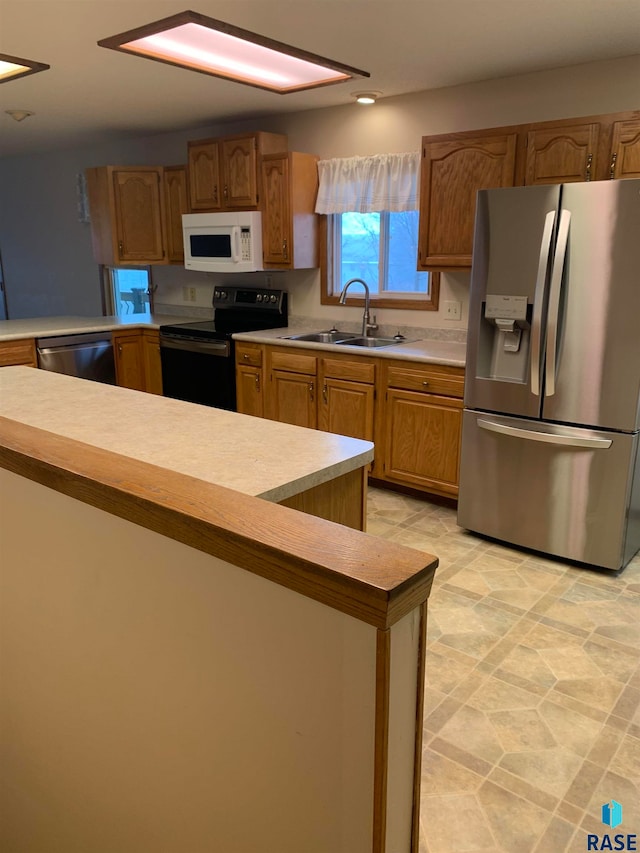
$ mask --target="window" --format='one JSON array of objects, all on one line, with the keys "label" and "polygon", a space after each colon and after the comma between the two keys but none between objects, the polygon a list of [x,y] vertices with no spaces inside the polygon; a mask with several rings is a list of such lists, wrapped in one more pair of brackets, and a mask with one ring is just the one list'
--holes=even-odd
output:
[{"label": "window", "polygon": [[[320,261],[322,285],[321,301],[325,304],[335,304],[344,285],[351,278],[361,278],[366,282],[372,295],[371,304],[381,307],[438,310],[439,274],[417,271],[418,226],[417,191],[420,155],[416,152],[406,154],[388,154],[320,161],[318,165],[320,182],[316,207],[316,213],[325,214],[325,239]],[[356,304],[363,302],[357,291],[350,292],[346,302]]]},{"label": "window", "polygon": [[[384,211],[373,213],[350,213],[334,214],[327,217],[327,256],[321,259],[322,299],[323,304],[335,304],[345,283],[354,277],[366,281],[371,293],[371,304],[377,307],[398,308],[421,310],[438,310],[439,273],[417,271],[418,211],[396,212]],[[350,289],[347,303],[357,303],[362,300],[356,289]]]},{"label": "window", "polygon": [[150,276],[150,271],[148,267],[122,268],[104,267],[103,273],[104,293],[104,306],[106,315],[132,315],[149,313],[153,310],[152,299],[152,290]]}]

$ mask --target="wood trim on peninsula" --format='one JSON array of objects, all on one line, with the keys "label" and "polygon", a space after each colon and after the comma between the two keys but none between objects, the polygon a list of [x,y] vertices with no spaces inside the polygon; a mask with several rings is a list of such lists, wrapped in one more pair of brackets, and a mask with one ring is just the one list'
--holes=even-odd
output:
[{"label": "wood trim on peninsula", "polygon": [[5,418],[0,418],[0,465],[6,469],[100,509],[232,563],[383,630],[428,599],[438,560],[433,556],[219,486],[70,439]]}]

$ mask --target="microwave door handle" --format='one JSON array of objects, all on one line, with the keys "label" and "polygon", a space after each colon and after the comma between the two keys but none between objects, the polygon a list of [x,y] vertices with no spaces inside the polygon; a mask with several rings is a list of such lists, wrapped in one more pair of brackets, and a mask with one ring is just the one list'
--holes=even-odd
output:
[{"label": "microwave door handle", "polygon": [[545,396],[549,397],[555,395],[555,386],[557,362],[557,350],[560,300],[571,216],[570,210],[563,209],[561,213],[555,254],[551,277],[551,285],[549,303],[546,354],[545,383]]},{"label": "microwave door handle", "polygon": [[241,259],[240,234],[240,226],[232,226],[231,231],[231,245],[232,255],[231,260],[235,263],[239,263]]},{"label": "microwave door handle", "polygon": [[541,243],[533,306],[531,341],[531,391],[536,397],[540,395],[540,383],[542,348],[542,315],[545,299],[545,293],[547,281],[547,272],[552,241],[553,230],[555,225],[556,211],[552,209],[546,215]]}]

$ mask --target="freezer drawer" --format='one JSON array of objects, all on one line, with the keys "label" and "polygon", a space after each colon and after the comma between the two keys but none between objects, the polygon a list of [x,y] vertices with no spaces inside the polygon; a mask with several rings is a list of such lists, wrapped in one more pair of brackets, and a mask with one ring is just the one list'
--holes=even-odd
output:
[{"label": "freezer drawer", "polygon": [[625,565],[640,545],[640,475],[634,473],[638,463],[638,435],[590,430],[465,410],[463,420],[458,523],[465,528],[500,540],[560,557],[615,570]]}]

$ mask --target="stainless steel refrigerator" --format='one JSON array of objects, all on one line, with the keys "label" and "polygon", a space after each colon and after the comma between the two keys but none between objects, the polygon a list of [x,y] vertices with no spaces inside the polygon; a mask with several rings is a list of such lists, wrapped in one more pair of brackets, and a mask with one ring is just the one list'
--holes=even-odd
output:
[{"label": "stainless steel refrigerator", "polygon": [[483,190],[478,195],[470,300],[461,459],[458,523],[463,527],[503,541],[567,559],[613,570],[622,568],[640,547],[640,179]]}]

